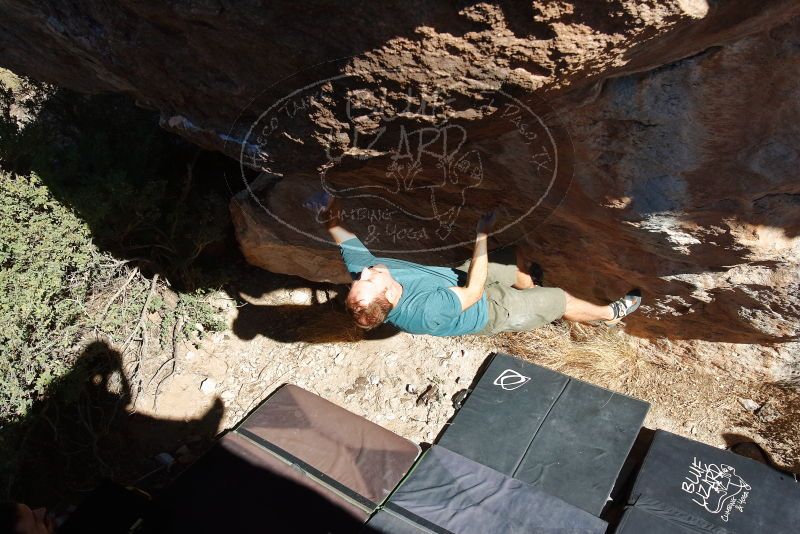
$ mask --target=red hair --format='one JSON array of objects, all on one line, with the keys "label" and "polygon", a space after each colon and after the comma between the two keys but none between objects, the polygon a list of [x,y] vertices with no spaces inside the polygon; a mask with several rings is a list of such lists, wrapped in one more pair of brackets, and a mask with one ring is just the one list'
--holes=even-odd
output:
[{"label": "red hair", "polygon": [[386,319],[393,306],[386,297],[386,290],[371,301],[372,302],[365,303],[354,298],[349,295],[345,301],[345,305],[347,310],[353,318],[357,326],[366,330],[372,329],[383,323]]}]

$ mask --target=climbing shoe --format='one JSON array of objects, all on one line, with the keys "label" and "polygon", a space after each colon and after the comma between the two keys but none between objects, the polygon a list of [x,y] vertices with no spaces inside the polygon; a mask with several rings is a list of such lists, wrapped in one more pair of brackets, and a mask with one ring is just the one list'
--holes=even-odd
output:
[{"label": "climbing shoe", "polygon": [[634,289],[630,291],[623,297],[613,302],[609,305],[614,315],[613,319],[609,321],[604,321],[604,325],[611,326],[618,324],[622,319],[635,311],[640,306],[642,299],[640,289]]}]

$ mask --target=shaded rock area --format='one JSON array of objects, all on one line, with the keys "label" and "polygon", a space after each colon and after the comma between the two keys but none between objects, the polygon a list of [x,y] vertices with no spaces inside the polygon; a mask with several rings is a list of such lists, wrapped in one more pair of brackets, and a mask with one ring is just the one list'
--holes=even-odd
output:
[{"label": "shaded rock area", "polygon": [[475,220],[485,209],[499,208],[500,216],[493,247],[518,243],[547,270],[547,282],[596,301],[611,300],[634,285],[643,288],[646,303],[626,327],[649,351],[666,359],[688,356],[725,369],[791,382],[800,381],[800,237],[800,182],[797,178],[800,53],[800,5],[795,1],[732,0],[499,2],[334,2],[315,0],[302,3],[153,2],[125,1],[114,7],[98,2],[17,2],[0,6],[0,64],[15,71],[86,92],[113,91],[128,94],[141,105],[161,111],[161,126],[201,145],[242,159],[242,176],[227,177],[237,191],[230,209],[245,258],[262,268],[319,281],[345,281],[338,254],[303,203],[322,188],[342,198],[345,220],[376,253],[430,263],[456,263],[468,256]]}]

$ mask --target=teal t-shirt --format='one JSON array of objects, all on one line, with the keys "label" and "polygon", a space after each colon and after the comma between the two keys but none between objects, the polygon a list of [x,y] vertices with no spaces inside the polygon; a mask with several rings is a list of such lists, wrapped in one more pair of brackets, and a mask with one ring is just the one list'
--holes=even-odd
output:
[{"label": "teal t-shirt", "polygon": [[427,334],[439,336],[453,336],[478,333],[486,326],[488,319],[486,296],[484,294],[479,301],[463,312],[458,296],[448,288],[459,285],[459,274],[463,277],[462,272],[452,268],[428,266],[390,258],[375,258],[358,238],[354,238],[340,244],[340,250],[345,264],[353,280],[357,279],[364,268],[380,263],[387,266],[393,278],[402,285],[403,291],[400,300],[387,316],[387,322],[404,331],[415,334]]}]

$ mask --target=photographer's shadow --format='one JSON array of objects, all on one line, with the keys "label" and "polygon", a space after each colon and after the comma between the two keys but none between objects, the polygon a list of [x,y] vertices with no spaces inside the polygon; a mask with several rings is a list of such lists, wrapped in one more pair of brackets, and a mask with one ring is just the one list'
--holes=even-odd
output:
[{"label": "photographer's shadow", "polygon": [[156,461],[157,454],[174,452],[184,444],[199,453],[218,432],[224,409],[220,398],[199,418],[185,421],[163,420],[134,412],[131,379],[126,373],[120,353],[104,342],[94,341],[86,347],[70,372],[53,383],[41,400],[33,406],[25,420],[16,425],[6,426],[1,430],[6,444],[15,443],[16,465],[8,484],[12,499],[37,505],[62,505],[80,501],[80,495],[90,491],[104,478],[123,484],[135,484],[146,489],[157,489],[174,477],[174,468]]}]

